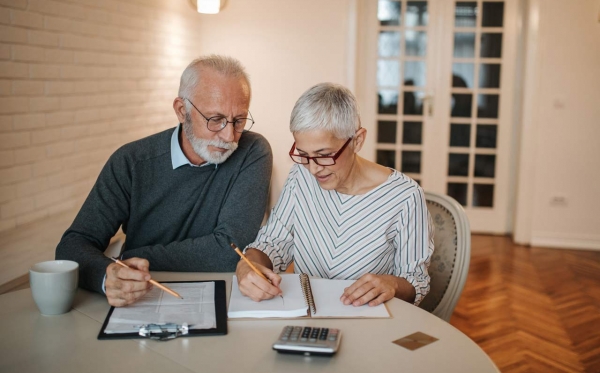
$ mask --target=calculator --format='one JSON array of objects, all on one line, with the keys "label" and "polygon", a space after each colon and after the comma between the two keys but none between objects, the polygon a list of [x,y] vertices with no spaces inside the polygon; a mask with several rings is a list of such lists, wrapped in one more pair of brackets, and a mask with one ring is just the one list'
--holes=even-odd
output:
[{"label": "calculator", "polygon": [[273,345],[273,349],[281,353],[290,353],[308,355],[319,355],[330,356],[336,353],[339,347],[341,338],[341,332],[339,329],[302,326],[285,326],[278,339]]}]

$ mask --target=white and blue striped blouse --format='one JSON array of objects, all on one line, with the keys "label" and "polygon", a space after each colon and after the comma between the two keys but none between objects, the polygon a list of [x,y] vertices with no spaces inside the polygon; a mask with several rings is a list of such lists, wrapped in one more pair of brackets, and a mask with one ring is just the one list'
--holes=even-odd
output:
[{"label": "white and blue striped blouse", "polygon": [[324,190],[305,167],[295,164],[290,172],[283,191],[266,224],[261,228],[255,241],[247,246],[256,248],[267,254],[272,262],[275,272],[283,272],[294,260],[296,273],[306,273],[317,278],[356,279],[365,274],[390,274],[404,278],[415,287],[416,293],[415,305],[429,292],[429,276],[427,270],[433,250],[433,229],[423,192],[416,182],[400,172],[394,170],[385,182],[363,195],[346,195],[333,190]]}]

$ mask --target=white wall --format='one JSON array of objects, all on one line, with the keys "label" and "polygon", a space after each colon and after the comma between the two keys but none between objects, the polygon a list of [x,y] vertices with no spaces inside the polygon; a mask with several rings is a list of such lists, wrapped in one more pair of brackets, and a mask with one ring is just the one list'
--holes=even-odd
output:
[{"label": "white wall", "polygon": [[173,126],[177,123],[172,108],[172,102],[177,93],[178,80],[182,70],[201,50],[197,35],[201,18],[186,1],[156,0],[101,1],[89,0],[0,0],[0,232],[65,211],[77,209],[89,192],[102,166],[114,150],[123,144]]},{"label": "white wall", "polygon": [[[80,205],[108,156],[122,144],[177,124],[171,106],[182,68],[195,56],[208,53],[225,53],[241,59],[251,75],[254,93],[251,109],[257,122],[254,130],[265,135],[273,147],[275,162],[271,204],[278,196],[292,162],[286,156],[293,140],[288,130],[290,110],[301,93],[317,82],[332,81],[354,88],[355,48],[355,12],[360,10],[361,0],[229,0],[221,15],[197,15],[186,0],[0,0],[0,232]],[[600,186],[600,33],[598,0],[528,0],[527,59],[515,221],[515,240],[536,245],[600,248],[600,198],[596,197]],[[565,198],[566,204],[551,206],[550,201],[556,196]]]},{"label": "white wall", "polygon": [[292,163],[287,154],[294,140],[289,131],[290,113],[296,101],[302,93],[315,84],[328,81],[351,86],[354,71],[349,71],[352,66],[355,41],[348,42],[352,22],[351,17],[354,0],[305,0],[301,1],[285,0],[229,0],[226,7],[220,14],[203,18],[196,36],[201,47],[201,53],[218,53],[231,55],[241,60],[251,75],[253,93],[251,111],[256,123],[252,130],[266,136],[272,146],[274,157],[274,170],[271,193],[271,205],[276,202]]},{"label": "white wall", "polygon": [[202,54],[221,53],[237,57],[246,67],[251,76],[253,88],[252,114],[257,122],[253,130],[265,135],[273,147],[275,162],[271,204],[278,198],[291,164],[287,153],[293,141],[288,129],[290,112],[297,98],[312,85],[324,81],[352,85],[354,42],[348,43],[353,0],[230,0],[219,15],[200,15],[184,0],[1,0],[0,5],[0,232],[65,211],[78,209],[110,154],[122,144],[144,137],[177,124],[172,105],[183,68],[194,58]]},{"label": "white wall", "polygon": [[522,127],[522,143],[516,214],[515,239],[519,242],[542,246],[600,249],[600,92],[600,2],[596,0],[564,1],[559,0],[530,0],[528,4],[528,62],[524,95],[525,103]]}]

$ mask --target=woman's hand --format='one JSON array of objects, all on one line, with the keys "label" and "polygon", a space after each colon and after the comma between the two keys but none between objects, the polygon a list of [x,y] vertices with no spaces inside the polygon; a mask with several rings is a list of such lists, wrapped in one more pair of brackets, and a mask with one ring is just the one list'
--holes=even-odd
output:
[{"label": "woman's hand", "polygon": [[249,297],[254,301],[258,302],[262,300],[271,299],[282,294],[279,285],[281,281],[281,277],[268,268],[258,263],[253,262],[254,266],[266,276],[269,280],[268,282],[255,272],[245,261],[242,260],[237,263],[236,274],[240,291],[244,295]]},{"label": "woman's hand", "polygon": [[405,279],[390,275],[385,275],[365,274],[345,290],[340,299],[345,305],[361,306],[367,303],[372,307],[380,304],[396,296],[397,292],[403,286],[399,283],[403,281],[412,287]]}]

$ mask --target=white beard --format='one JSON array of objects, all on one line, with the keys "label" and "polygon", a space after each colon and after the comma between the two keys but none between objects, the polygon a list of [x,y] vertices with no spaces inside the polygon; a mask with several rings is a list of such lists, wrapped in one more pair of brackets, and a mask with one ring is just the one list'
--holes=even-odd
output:
[{"label": "white beard", "polygon": [[[232,153],[238,148],[238,142],[226,142],[219,139],[215,139],[209,140],[198,138],[194,135],[191,120],[187,114],[186,119],[183,125],[183,132],[191,144],[196,154],[204,160],[213,164],[220,164],[227,160]],[[227,149],[227,151],[223,153],[219,152],[211,152],[208,148],[208,146],[213,146],[225,149]]]}]

